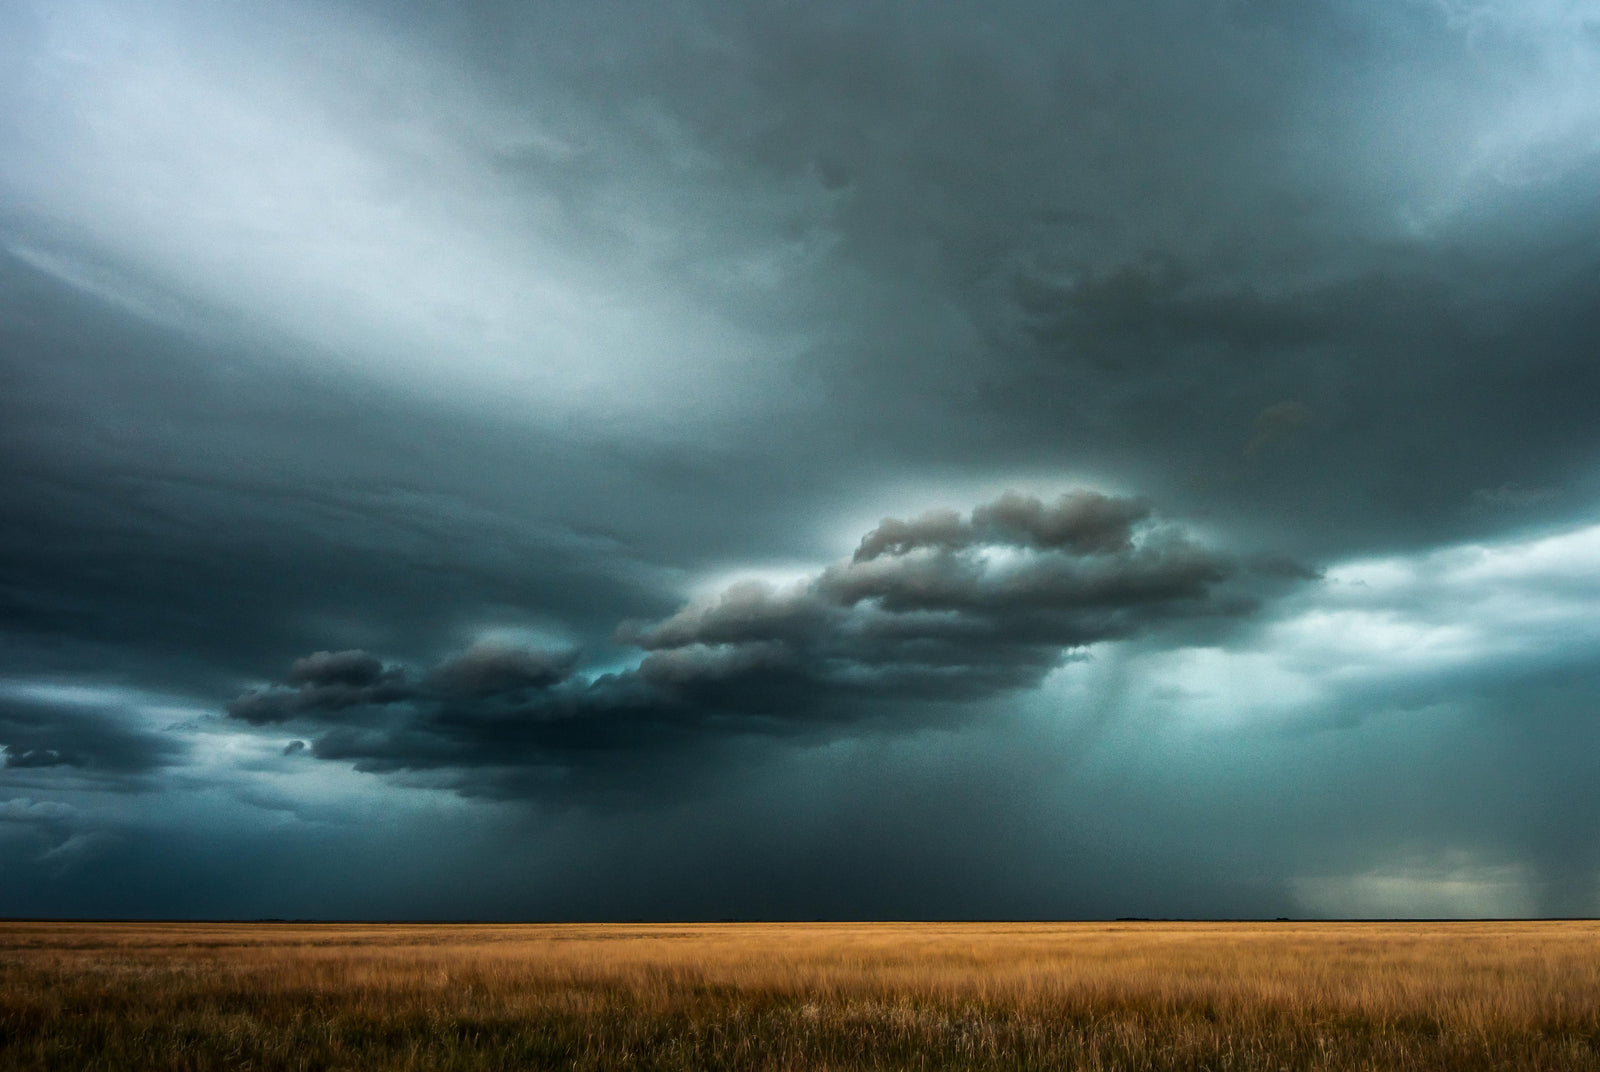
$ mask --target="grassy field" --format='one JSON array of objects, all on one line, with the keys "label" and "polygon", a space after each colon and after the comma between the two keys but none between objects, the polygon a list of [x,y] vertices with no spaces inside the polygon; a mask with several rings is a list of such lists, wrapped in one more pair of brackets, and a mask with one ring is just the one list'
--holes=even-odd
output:
[{"label": "grassy field", "polygon": [[1600,923],[1392,924],[942,924],[418,926],[0,923],[0,1069],[1032,1069],[1600,1069]]}]

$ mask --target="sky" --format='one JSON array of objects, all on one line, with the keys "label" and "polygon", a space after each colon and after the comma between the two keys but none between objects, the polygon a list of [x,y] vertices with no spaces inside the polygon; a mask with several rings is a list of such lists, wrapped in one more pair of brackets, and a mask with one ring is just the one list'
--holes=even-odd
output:
[{"label": "sky", "polygon": [[1600,4],[1589,0],[1248,0],[660,3],[373,0],[16,0],[0,17],[0,916],[552,919],[1570,916],[1600,911]]}]

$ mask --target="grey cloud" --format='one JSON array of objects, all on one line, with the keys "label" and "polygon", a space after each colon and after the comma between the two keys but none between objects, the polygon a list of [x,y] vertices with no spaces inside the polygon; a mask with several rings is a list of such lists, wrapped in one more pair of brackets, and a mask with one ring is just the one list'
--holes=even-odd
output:
[{"label": "grey cloud", "polygon": [[1133,522],[1150,514],[1145,502],[1078,490],[1050,504],[1011,491],[963,516],[950,511],[928,514],[910,523],[888,519],[865,537],[851,560],[828,567],[812,580],[783,590],[757,581],[733,585],[714,598],[693,603],[662,622],[628,635],[646,650],[682,649],[697,645],[778,644],[831,657],[858,654],[860,664],[899,662],[897,650],[914,666],[916,651],[945,643],[1078,646],[1132,631],[1147,610],[1151,621],[1183,614],[1186,601],[1202,612],[1215,610],[1205,599],[1234,570],[1231,561],[1172,527],[1149,526],[1134,544]]},{"label": "grey cloud", "polygon": [[35,781],[40,778],[90,779],[135,786],[141,776],[182,763],[186,747],[178,738],[139,725],[128,713],[97,706],[0,699],[0,771]]},{"label": "grey cloud", "polygon": [[1226,286],[1170,256],[1148,255],[1100,272],[1089,270],[1060,279],[1020,274],[1015,284],[1014,299],[1027,331],[1041,347],[1097,356],[1102,363],[1113,364],[1131,343],[1150,346],[1152,358],[1161,352],[1155,347],[1218,344],[1249,352],[1314,343],[1330,329],[1330,311],[1299,295],[1268,297],[1252,286]]},{"label": "grey cloud", "polygon": [[287,684],[300,687],[313,687],[340,686],[356,689],[372,688],[397,675],[391,671],[387,675],[380,660],[363,651],[346,651],[336,652],[320,651],[295,661],[284,678]]},{"label": "grey cloud", "polygon": [[1264,552],[1249,556],[1245,563],[1248,569],[1255,573],[1268,577],[1306,581],[1317,580],[1324,576],[1324,571],[1288,556],[1269,552]]},{"label": "grey cloud", "polygon": [[649,650],[685,647],[696,644],[734,644],[757,638],[770,641],[802,642],[828,629],[835,609],[807,583],[781,591],[763,580],[743,580],[734,582],[715,596],[692,603],[665,620],[654,624],[626,623],[618,629],[617,638]]},{"label": "grey cloud", "polygon": [[287,689],[264,689],[244,693],[229,702],[226,709],[229,716],[257,725],[285,722],[293,718],[302,710],[299,692]]},{"label": "grey cloud", "polygon": [[380,707],[418,701],[472,702],[514,698],[555,685],[569,675],[575,660],[574,653],[530,651],[492,643],[481,643],[436,665],[418,682],[410,681],[404,667],[386,665],[365,650],[321,651],[294,661],[281,684],[251,690],[234,699],[227,707],[228,716],[257,725],[286,722],[304,716],[327,717],[353,708]]},{"label": "grey cloud", "polygon": [[1526,504],[1548,525],[1571,513],[1594,486],[1585,460],[1592,450],[1581,404],[1597,378],[1593,364],[1575,358],[1598,338],[1592,256],[1530,258],[1510,280],[1496,251],[1479,245],[1470,256],[1415,246],[1363,251],[1355,271],[1245,283],[1199,265],[1184,268],[1125,267],[1119,287],[1064,282],[1049,296],[1036,292],[995,301],[1002,309],[1015,300],[1023,315],[994,314],[993,337],[1020,361],[1016,380],[996,382],[989,403],[1018,441],[1085,428],[1120,455],[1160,449],[1150,490],[1174,508],[1223,510],[1245,530],[1276,533],[1281,545],[1311,559],[1447,542],[1494,531],[1481,489],[1502,486],[1564,489]]},{"label": "grey cloud", "polygon": [[962,611],[1003,613],[1015,607],[1065,613],[1151,604],[1165,604],[1206,597],[1210,586],[1226,578],[1234,569],[1229,560],[1201,546],[1186,535],[1169,529],[1152,532],[1120,553],[1080,557],[1062,554],[1023,555],[1023,561],[1008,568],[970,556],[940,552],[880,558],[829,570],[824,579],[825,588],[846,605],[874,599],[890,611]]},{"label": "grey cloud", "polygon": [[963,520],[958,512],[952,510],[928,511],[914,520],[885,519],[863,538],[854,555],[855,561],[870,560],[885,552],[903,553],[914,548],[927,546],[953,548],[968,546],[975,540],[971,525]]},{"label": "grey cloud", "polygon": [[569,676],[576,661],[577,653],[532,651],[490,642],[475,645],[459,655],[443,662],[432,669],[424,680],[425,687],[436,694],[467,699],[479,699],[547,688]]},{"label": "grey cloud", "polygon": [[[309,375],[277,360],[271,348],[234,334],[216,341],[157,327],[91,299],[0,252],[0,356],[7,390],[0,391],[0,465],[8,474],[4,524],[0,526],[0,621],[10,645],[6,672],[27,678],[102,673],[180,694],[209,694],[273,672],[310,648],[303,635],[306,621],[339,623],[321,646],[382,648],[406,654],[440,649],[470,623],[527,625],[534,612],[586,636],[603,636],[629,611],[665,609],[657,547],[643,543],[634,506],[649,513],[710,473],[673,471],[671,457],[657,451],[647,480],[629,478],[630,451],[606,458],[534,429],[488,431],[463,414],[448,418],[398,393]],[[568,472],[582,468],[597,491],[591,509],[557,509]]]},{"label": "grey cloud", "polygon": [[1559,490],[1547,487],[1529,487],[1511,483],[1505,483],[1496,487],[1474,489],[1470,498],[1474,506],[1485,510],[1522,511],[1557,498]]},{"label": "grey cloud", "polygon": [[1112,497],[1096,491],[1082,489],[1065,493],[1051,503],[1012,491],[1004,492],[996,501],[976,507],[968,520],[953,511],[933,511],[911,521],[887,519],[863,538],[853,557],[855,562],[869,561],[887,552],[899,555],[918,548],[959,549],[986,542],[1045,549],[1067,548],[1080,554],[1126,550],[1130,545],[1134,524],[1150,516],[1150,506],[1141,499]]},{"label": "grey cloud", "polygon": [[[1206,547],[1172,523],[1156,523],[1145,501],[1080,490],[1047,502],[1011,491],[969,513],[934,513],[909,523],[888,519],[870,533],[855,556],[787,587],[743,580],[654,624],[627,623],[618,637],[646,651],[636,669],[584,679],[570,654],[480,646],[437,664],[413,687],[390,692],[405,675],[363,652],[322,653],[296,664],[299,690],[275,687],[244,695],[229,707],[232,717],[256,723],[299,717],[330,726],[311,746],[319,758],[353,760],[364,769],[488,768],[555,771],[627,761],[625,757],[746,737],[835,735],[891,717],[909,726],[947,716],[947,708],[1030,687],[1086,645],[1150,632],[1171,621],[1245,613],[1250,602],[1221,588],[1238,572],[1230,558]],[[548,777],[514,774],[464,783],[471,791],[510,794],[548,787]]]},{"label": "grey cloud", "polygon": [[406,680],[405,670],[398,667],[386,667],[374,656],[358,649],[336,652],[321,651],[296,660],[285,677],[285,685],[247,692],[229,704],[228,715],[256,725],[283,722],[307,712],[329,713],[355,707],[396,703],[412,698],[418,690]]},{"label": "grey cloud", "polygon": [[[664,53],[705,51],[664,82],[661,100],[713,161],[737,160],[771,181],[803,174],[821,158],[851,182],[822,219],[795,220],[834,236],[829,272],[855,289],[842,296],[804,275],[794,281],[840,338],[818,354],[849,427],[919,465],[1004,473],[1006,466],[1110,466],[1172,507],[1218,509],[1312,557],[1455,538],[1485,529],[1482,512],[1466,508],[1474,490],[1506,481],[1544,487],[1586,464],[1592,449],[1583,404],[1596,373],[1572,356],[1593,347],[1596,329],[1592,241],[1594,156],[1579,153],[1568,172],[1522,185],[1492,181],[1481,168],[1487,130],[1512,146],[1524,133],[1504,124],[1509,100],[1570,99],[1590,70],[1544,58],[1547,46],[1564,55],[1570,31],[1531,19],[1484,38],[1425,4],[1395,12],[1320,2],[1308,5],[1157,5],[1138,14],[1023,4],[998,7],[979,32],[956,10],[910,21],[886,4],[850,19],[829,5],[772,8],[712,21],[718,33],[668,39]],[[1294,429],[1257,425],[1263,412],[1292,400],[1314,416]],[[1555,520],[1576,498],[1541,510]]]},{"label": "grey cloud", "polygon": [[0,802],[0,821],[24,823],[53,823],[69,820],[77,816],[77,810],[71,806],[63,803],[51,801],[38,801],[27,798],[12,798]]},{"label": "grey cloud", "polygon": [[[1282,914],[1285,876],[1356,872],[1418,842],[1571,865],[1570,890],[1592,885],[1589,666],[1554,688],[1550,665],[1475,658],[1469,674],[1428,661],[1464,629],[1523,637],[1530,652],[1592,651],[1579,580],[1554,577],[1525,599],[1579,604],[1558,626],[1496,625],[1483,599],[1443,584],[1294,649],[1308,663],[1344,659],[1340,688],[1277,688],[1284,616],[1337,594],[1339,564],[1586,525],[1600,496],[1593,400],[1600,396],[1600,173],[1596,37],[1571,4],[1161,1],[1151,3],[927,5],[851,0],[591,4],[25,0],[0,6],[0,667],[7,680],[121,685],[217,710],[247,682],[275,681],[196,733],[259,736],[243,753],[195,747],[204,780],[182,771],[181,739],[95,706],[5,708],[3,785],[38,800],[67,785],[167,790],[107,807],[145,825],[69,883],[21,877],[38,851],[7,858],[0,910],[412,915],[493,898],[497,911],[703,912],[742,880],[749,912],[1051,912]],[[376,823],[340,842],[212,809],[211,774],[287,798],[340,791],[315,758],[398,774],[357,794],[388,821],[413,785],[557,802],[672,785],[679,799],[648,821],[613,810],[522,876],[479,881],[528,840],[527,808],[452,810],[351,856]],[[1007,484],[1138,488],[1163,510],[1121,495],[1010,501],[916,516],[957,489]],[[794,584],[741,583],[683,607],[684,584],[740,563],[833,562]],[[1272,691],[1307,737],[1291,739],[1237,711],[1252,687]],[[890,514],[851,555],[827,519]],[[551,651],[461,648],[480,636],[549,636]],[[1162,695],[1143,698],[1141,651],[1171,660]],[[1243,875],[1267,892],[1240,902],[1222,892]],[[1047,750],[1018,721],[1037,706]],[[737,788],[690,801],[714,775]]]},{"label": "grey cloud", "polygon": [[1254,434],[1245,448],[1245,456],[1254,457],[1269,451],[1285,448],[1296,436],[1317,423],[1317,417],[1309,407],[1297,401],[1289,400],[1265,407],[1256,417],[1253,423]]}]

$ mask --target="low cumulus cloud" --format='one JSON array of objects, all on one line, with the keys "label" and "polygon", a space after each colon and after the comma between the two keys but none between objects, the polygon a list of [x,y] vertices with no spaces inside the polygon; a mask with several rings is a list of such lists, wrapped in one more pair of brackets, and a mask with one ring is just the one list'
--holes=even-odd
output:
[{"label": "low cumulus cloud", "polygon": [[[1252,606],[1242,586],[1261,577],[1175,523],[1158,520],[1145,500],[1079,490],[1048,501],[1010,491],[968,512],[933,511],[911,520],[887,519],[864,536],[854,555],[789,585],[742,579],[658,622],[624,622],[615,638],[643,650],[639,664],[625,671],[585,675],[573,654],[480,644],[417,675],[363,651],[319,652],[295,662],[282,683],[243,694],[228,707],[230,716],[250,723],[307,723],[313,754],[370,770],[475,769],[567,771],[673,748],[739,738],[829,736],[873,726],[915,725],[950,716],[949,707],[1032,687],[1087,645],[1146,634],[1179,620],[1245,614]],[[470,791],[509,794],[526,790],[527,779],[473,780]]]}]

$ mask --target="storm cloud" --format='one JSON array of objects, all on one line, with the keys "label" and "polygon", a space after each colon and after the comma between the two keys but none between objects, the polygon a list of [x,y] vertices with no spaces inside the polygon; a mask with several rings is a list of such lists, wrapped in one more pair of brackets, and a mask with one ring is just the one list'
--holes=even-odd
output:
[{"label": "storm cloud", "polygon": [[[230,717],[257,725],[288,722],[330,726],[310,747],[315,756],[356,762],[360,769],[585,767],[637,752],[680,751],[734,736],[831,737],[889,725],[905,731],[950,717],[950,707],[1031,687],[1089,645],[1149,633],[1174,620],[1245,615],[1254,605],[1246,595],[1223,587],[1240,570],[1229,557],[1202,546],[1177,525],[1150,521],[1151,507],[1142,501],[1077,489],[1049,501],[1011,491],[964,514],[936,510],[908,522],[887,518],[865,536],[853,557],[786,585],[743,578],[655,623],[623,623],[616,638],[644,650],[636,667],[612,673],[580,673],[575,654],[478,644],[416,676],[360,650],[316,653],[294,661],[281,684],[245,692],[227,707]],[[544,789],[542,783],[468,778],[460,783],[465,792],[512,793]]]},{"label": "storm cloud", "polygon": [[[0,769],[10,773],[12,780],[25,782],[42,775],[63,774],[72,778],[99,781],[113,785],[150,786],[139,777],[183,762],[184,745],[154,728],[128,724],[112,706],[78,701],[56,702],[12,696],[0,696]],[[51,808],[46,801],[35,807]]]},{"label": "storm cloud", "polygon": [[466,916],[1495,914],[1600,911],[1594,780],[1594,534],[1600,519],[1600,17],[1591,4],[1465,0],[900,5],[880,2],[588,4],[22,0],[0,9],[0,546],[0,913]]}]

